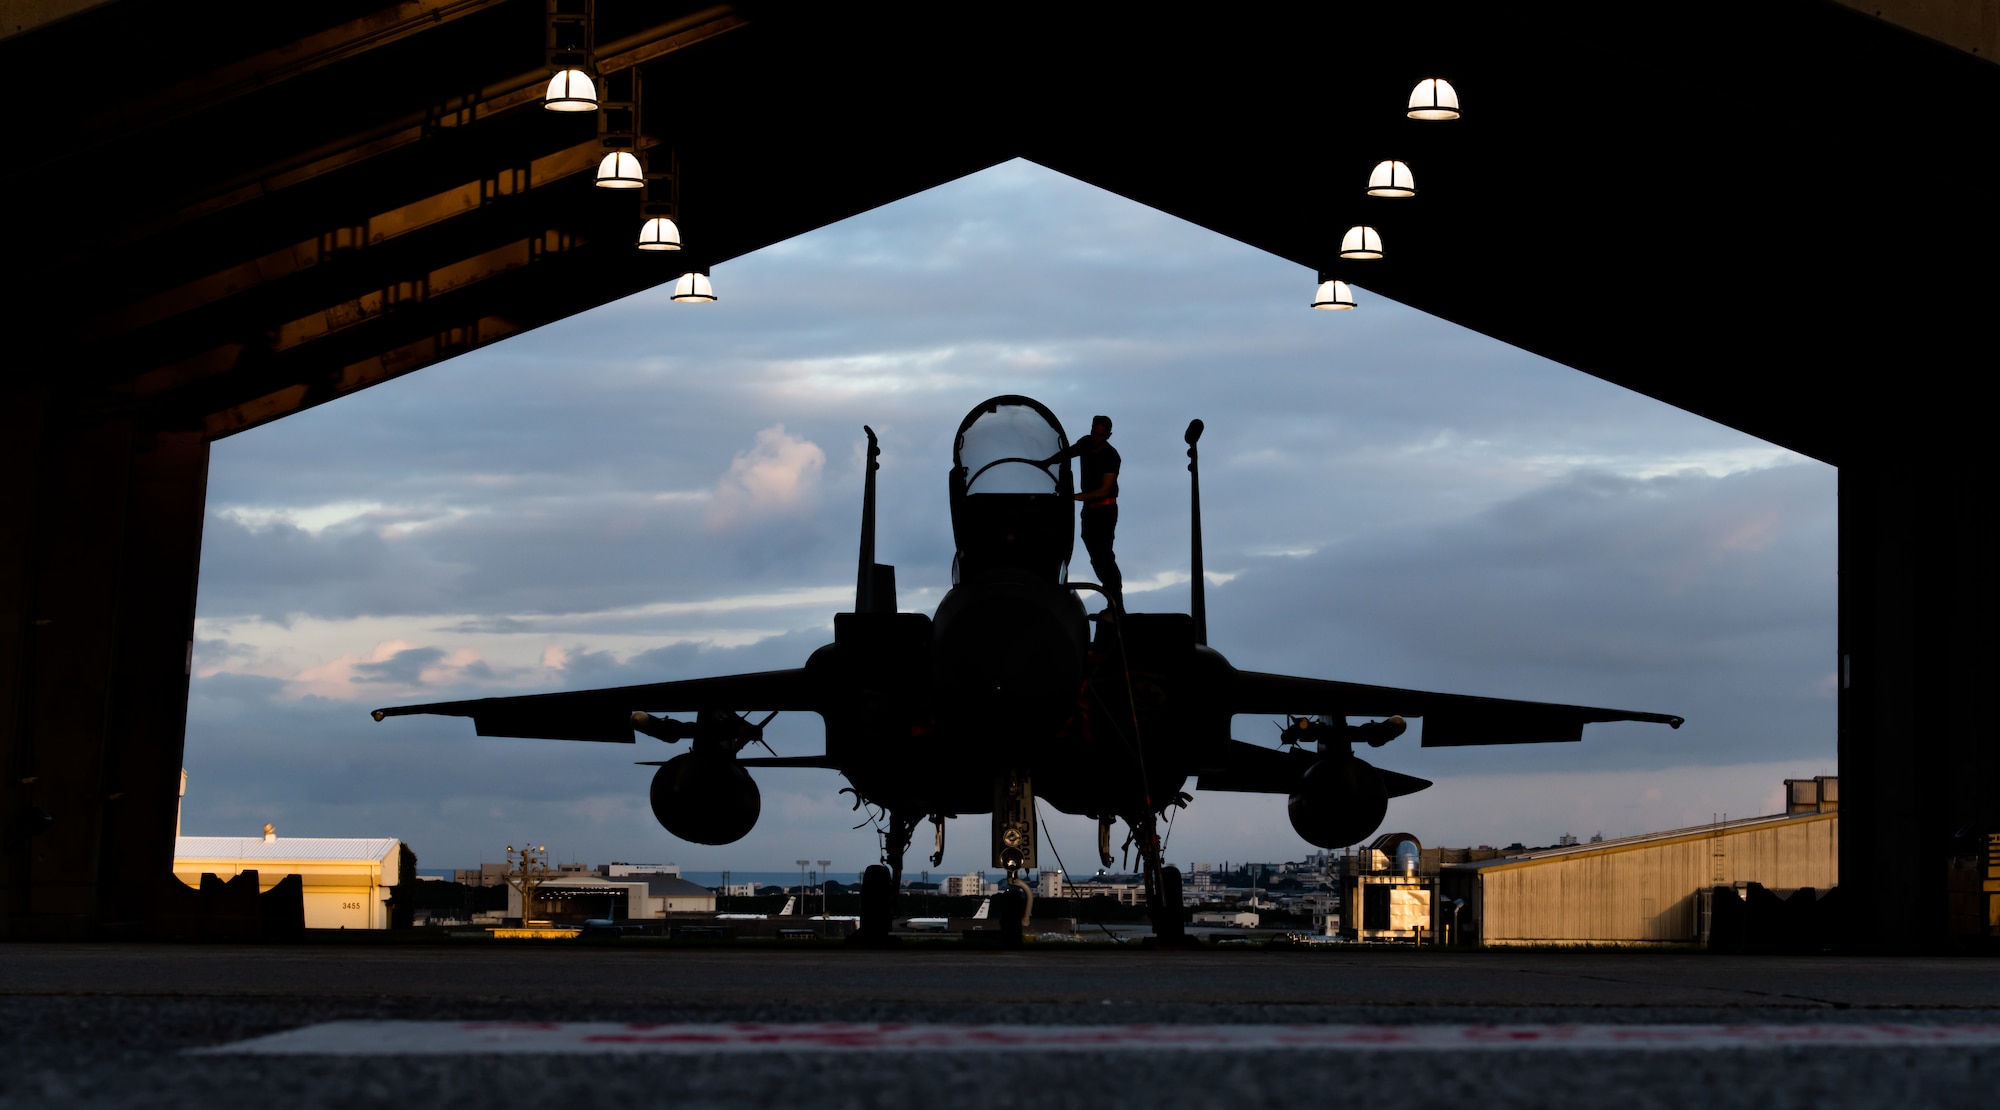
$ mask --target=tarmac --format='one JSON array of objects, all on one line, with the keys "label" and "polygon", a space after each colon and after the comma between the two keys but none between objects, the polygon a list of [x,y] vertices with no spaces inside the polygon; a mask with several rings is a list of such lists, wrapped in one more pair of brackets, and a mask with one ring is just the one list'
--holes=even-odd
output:
[{"label": "tarmac", "polygon": [[[988,952],[942,943],[871,952],[813,945],[723,946],[488,942],[459,944],[150,945],[12,944],[0,948],[0,1107],[281,1105],[311,1107],[436,1104],[756,1106],[1307,1106],[1327,1103],[1411,1106],[2000,1106],[2000,959],[1749,957],[1606,951],[1221,950],[1160,953],[1071,944]],[[737,1050],[656,1052],[628,1036],[619,1055],[512,1047],[416,1053],[417,1033],[501,1021],[559,1038],[570,1022],[802,1028],[826,1022],[1045,1032],[1009,1048],[935,1037],[852,1052],[758,1033]],[[285,1048],[272,1055],[243,1055],[231,1046],[290,1030],[310,1042],[322,1022],[381,1023],[367,1049]],[[1598,1032],[1575,1045],[1436,1047],[1456,1035],[1535,1028]],[[1700,1048],[1620,1046],[1601,1034],[1612,1028],[1705,1027],[1721,1038]],[[1313,1040],[1251,1044],[1259,1030],[1284,1026],[1385,1042],[1333,1049]],[[1838,1043],[1847,1030],[1901,1030],[1886,1043]],[[1104,1030],[1107,1048],[1075,1048],[1080,1026]],[[1167,1043],[1230,1035],[1246,1043],[1204,1049]],[[1960,1044],[1905,1043],[1927,1029],[1960,1035]],[[1391,1051],[1396,1034],[1429,1041]]]}]

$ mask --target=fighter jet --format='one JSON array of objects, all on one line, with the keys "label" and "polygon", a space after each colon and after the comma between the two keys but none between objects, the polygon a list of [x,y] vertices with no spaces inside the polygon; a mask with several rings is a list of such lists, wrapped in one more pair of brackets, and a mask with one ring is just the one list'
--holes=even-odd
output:
[{"label": "fighter jet", "polygon": [[[805,767],[834,769],[885,818],[883,860],[863,873],[862,938],[888,936],[905,853],[922,822],[934,824],[933,866],[941,862],[947,818],[991,813],[992,862],[1029,898],[1021,872],[1038,866],[1037,802],[1099,821],[1098,858],[1109,867],[1113,824],[1123,821],[1139,853],[1156,937],[1170,944],[1181,935],[1180,873],[1161,862],[1158,827],[1168,808],[1191,802],[1184,788],[1285,794],[1290,823],[1304,840],[1327,849],[1358,843],[1381,825],[1389,799],[1426,789],[1430,781],[1375,767],[1354,754],[1356,745],[1380,747],[1421,717],[1424,747],[1578,741],[1586,724],[1620,720],[1681,725],[1681,716],[1410,690],[1240,670],[1207,642],[1199,507],[1198,420],[1190,423],[1192,613],[1138,613],[1111,602],[1092,617],[1080,596],[1102,587],[1069,577],[1078,521],[1068,438],[1049,408],[1028,397],[1007,394],[979,403],[958,426],[947,484],[955,547],[951,586],[932,615],[897,610],[894,568],[874,561],[878,438],[864,427],[868,443],[854,610],[834,615],[834,638],[795,669],[624,687],[383,708],[373,718],[433,713],[471,718],[478,736],[632,743],[641,735],[689,749],[656,765],[650,798],[655,817],[675,837],[710,846],[737,841],[758,821],[761,800],[751,769]],[[825,752],[806,756],[745,755],[778,712],[816,712],[825,722]],[[1286,722],[1275,748],[1231,738],[1234,716],[1282,715]]]}]

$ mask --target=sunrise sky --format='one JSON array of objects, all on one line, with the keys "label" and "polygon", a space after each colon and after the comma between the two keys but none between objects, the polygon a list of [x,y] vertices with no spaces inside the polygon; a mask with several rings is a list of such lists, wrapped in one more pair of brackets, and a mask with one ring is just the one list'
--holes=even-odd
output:
[{"label": "sunrise sky", "polygon": [[[1026,162],[1012,162],[715,268],[716,304],[672,305],[658,288],[215,445],[187,749],[186,833],[404,837],[428,867],[473,866],[528,838],[562,859],[674,861],[691,870],[786,870],[797,857],[834,858],[836,874],[873,862],[876,841],[828,771],[760,771],[765,816],[748,839],[717,849],[675,842],[650,817],[642,759],[667,758],[670,748],[475,738],[463,719],[368,720],[368,708],[445,698],[609,685],[799,665],[851,603],[865,422],[882,434],[880,560],[896,564],[902,607],[930,611],[948,583],[951,547],[944,486],[952,432],[968,408],[995,393],[1035,395],[1080,435],[1094,411],[1114,414],[1123,459],[1119,551],[1132,610],[1186,609],[1187,497],[1181,429],[1201,416],[1211,642],[1239,666],[1376,683],[1685,714],[1687,726],[1591,726],[1582,744],[1425,750],[1407,736],[1369,758],[1439,785],[1392,804],[1387,824],[1435,845],[1552,843],[1560,833],[1622,835],[1780,809],[1781,779],[1834,772],[1835,476],[1832,468],[1371,294],[1357,264],[1358,311],[1311,312],[1312,272]],[[1175,823],[1172,862],[1297,858],[1309,849],[1286,824],[1283,797],[1199,793]],[[985,818],[955,821],[945,871],[985,864]],[[768,734],[781,755],[820,751],[817,718],[784,715]],[[1091,823],[1049,813],[1058,848],[1088,858]],[[1237,738],[1275,744],[1271,723],[1238,717]]]}]

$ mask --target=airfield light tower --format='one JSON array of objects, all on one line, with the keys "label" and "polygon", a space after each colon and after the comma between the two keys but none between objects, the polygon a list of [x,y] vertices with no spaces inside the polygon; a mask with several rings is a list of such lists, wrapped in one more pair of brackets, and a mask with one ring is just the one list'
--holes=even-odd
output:
[{"label": "airfield light tower", "polygon": [[543,880],[549,873],[546,857],[546,846],[523,846],[516,857],[516,848],[510,845],[507,849],[508,872],[505,877],[508,883],[520,893],[522,900],[522,922],[524,926],[537,923],[535,919],[536,893]]}]

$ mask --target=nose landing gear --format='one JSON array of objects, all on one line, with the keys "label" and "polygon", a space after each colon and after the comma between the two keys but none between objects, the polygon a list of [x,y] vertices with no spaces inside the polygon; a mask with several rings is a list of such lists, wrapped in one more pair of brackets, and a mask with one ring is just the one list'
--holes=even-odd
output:
[{"label": "nose landing gear", "polygon": [[1018,897],[1010,891],[1000,900],[1001,944],[1009,946],[1021,943],[1025,929],[1031,917],[1034,897],[1032,888],[1020,877],[1020,872],[1037,867],[1036,813],[1031,777],[1021,772],[1010,772],[995,779],[993,819],[992,863],[1007,873],[1007,885],[1019,891]]}]

